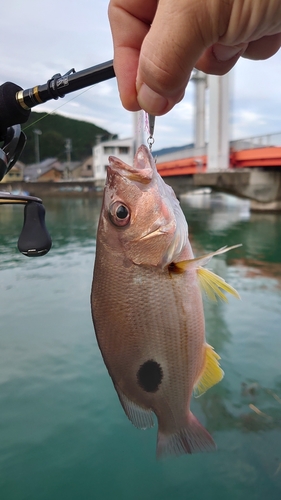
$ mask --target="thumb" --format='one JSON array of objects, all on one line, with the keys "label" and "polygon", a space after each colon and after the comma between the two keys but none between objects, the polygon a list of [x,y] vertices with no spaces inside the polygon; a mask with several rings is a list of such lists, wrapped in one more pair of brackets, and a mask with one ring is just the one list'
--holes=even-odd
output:
[{"label": "thumb", "polygon": [[141,49],[136,83],[138,103],[143,110],[155,115],[162,115],[171,109],[183,97],[191,72],[197,61],[205,50],[215,42],[212,33],[216,33],[214,26],[210,26],[210,13],[206,15],[206,3],[196,0],[178,0],[174,2],[170,0],[160,0],[157,9],[152,25],[143,42]]}]

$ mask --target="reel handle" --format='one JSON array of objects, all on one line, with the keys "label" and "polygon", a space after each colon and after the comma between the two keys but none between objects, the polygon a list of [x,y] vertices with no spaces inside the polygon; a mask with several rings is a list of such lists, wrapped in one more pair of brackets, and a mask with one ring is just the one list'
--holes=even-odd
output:
[{"label": "reel handle", "polygon": [[52,241],[45,224],[45,209],[42,203],[31,201],[26,204],[24,210],[24,221],[22,230],[18,240],[18,250],[24,255],[31,257],[43,256],[49,251],[52,245]]},{"label": "reel handle", "polygon": [[22,230],[18,240],[18,248],[21,253],[29,257],[35,257],[45,255],[50,249],[52,245],[52,241],[45,224],[45,209],[40,198],[23,194],[18,195],[0,191],[0,204],[25,204],[24,215],[24,220]]}]

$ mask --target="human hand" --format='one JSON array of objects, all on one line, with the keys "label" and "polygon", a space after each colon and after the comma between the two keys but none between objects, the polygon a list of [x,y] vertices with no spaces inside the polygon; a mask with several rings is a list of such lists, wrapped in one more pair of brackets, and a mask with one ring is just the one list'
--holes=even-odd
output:
[{"label": "human hand", "polygon": [[267,59],[277,52],[281,45],[281,0],[275,0],[142,0],[111,0],[109,6],[109,15],[114,45],[114,67],[118,83],[121,100],[125,108],[131,111],[142,109],[153,115],[163,115],[182,99],[193,67],[209,74],[223,75],[229,71],[241,56],[251,59]]}]

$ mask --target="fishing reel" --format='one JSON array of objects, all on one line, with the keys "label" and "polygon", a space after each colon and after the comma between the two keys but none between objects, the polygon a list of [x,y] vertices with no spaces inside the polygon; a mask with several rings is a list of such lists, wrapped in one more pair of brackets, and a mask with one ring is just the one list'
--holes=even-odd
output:
[{"label": "fishing reel", "polygon": [[[64,75],[56,74],[45,84],[25,90],[13,83],[7,82],[0,86],[0,182],[17,161],[26,143],[26,136],[21,130],[20,124],[25,123],[30,115],[31,108],[45,102],[62,97],[69,93],[115,77],[112,60],[76,73],[73,68]],[[24,221],[22,230],[18,240],[18,250],[28,257],[45,255],[50,249],[52,245],[51,238],[45,224],[45,209],[40,198],[23,194],[14,194],[0,190],[0,204],[24,204]]]},{"label": "fishing reel", "polygon": [[[25,204],[24,215],[24,221],[22,230],[18,240],[18,248],[20,252],[27,256],[40,256],[44,255],[50,250],[52,243],[51,238],[45,224],[45,210],[41,199],[32,196],[24,195],[18,195],[0,191],[0,204]],[[1,138],[3,141],[3,146],[0,150],[0,181],[6,175],[16,162],[22,151],[26,142],[26,136],[21,130],[20,124],[7,128],[6,132]]]}]

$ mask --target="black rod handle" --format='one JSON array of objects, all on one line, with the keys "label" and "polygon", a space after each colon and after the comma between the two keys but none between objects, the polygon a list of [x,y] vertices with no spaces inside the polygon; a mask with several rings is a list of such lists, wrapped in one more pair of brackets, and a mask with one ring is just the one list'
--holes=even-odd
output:
[{"label": "black rod handle", "polygon": [[115,74],[113,67],[113,61],[111,60],[104,63],[86,69],[78,72],[68,73],[62,77],[60,74],[54,76],[45,84],[41,85],[25,90],[17,91],[16,98],[18,102],[23,109],[29,109],[39,104],[44,103],[52,99],[57,99],[70,93],[106,80],[113,78]]},{"label": "black rod handle", "polygon": [[59,74],[53,76],[47,83],[24,90],[16,84],[9,82],[0,85],[0,140],[5,133],[7,128],[11,126],[24,123],[28,120],[30,113],[30,109],[38,105],[53,99],[57,99],[75,91],[115,77],[115,74],[112,60],[100,64],[78,72],[69,72],[63,76]]}]

